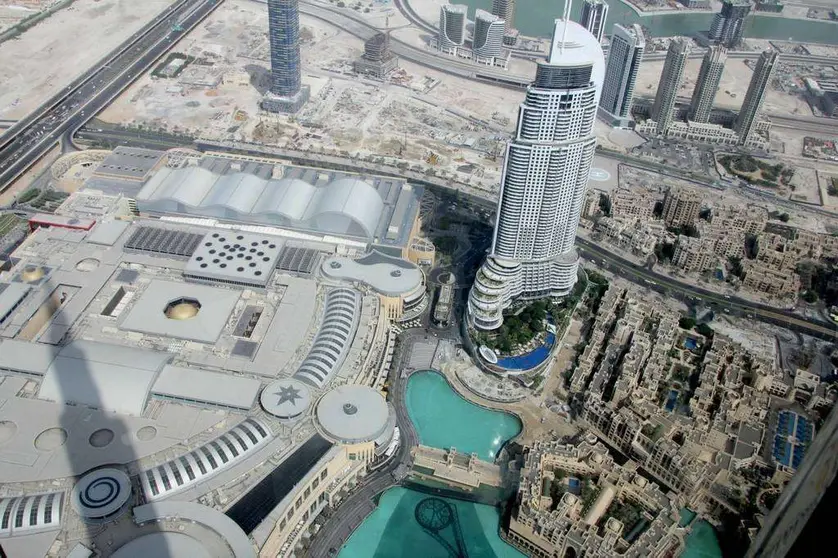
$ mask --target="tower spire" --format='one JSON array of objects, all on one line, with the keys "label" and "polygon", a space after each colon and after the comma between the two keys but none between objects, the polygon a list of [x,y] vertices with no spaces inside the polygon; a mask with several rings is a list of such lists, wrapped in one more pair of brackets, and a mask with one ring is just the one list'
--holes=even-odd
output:
[{"label": "tower spire", "polygon": [[564,22],[564,27],[562,35],[561,44],[560,48],[562,53],[564,52],[564,46],[566,42],[566,38],[568,26],[570,19],[570,14],[572,6],[572,0],[565,0],[564,10],[562,18]]}]

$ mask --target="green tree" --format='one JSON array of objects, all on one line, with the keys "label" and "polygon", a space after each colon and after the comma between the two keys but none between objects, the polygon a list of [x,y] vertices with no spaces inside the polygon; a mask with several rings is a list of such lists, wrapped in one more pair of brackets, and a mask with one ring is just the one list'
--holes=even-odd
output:
[{"label": "green tree", "polygon": [[695,327],[696,323],[695,319],[687,316],[682,316],[679,320],[679,327],[686,330],[689,330]]}]

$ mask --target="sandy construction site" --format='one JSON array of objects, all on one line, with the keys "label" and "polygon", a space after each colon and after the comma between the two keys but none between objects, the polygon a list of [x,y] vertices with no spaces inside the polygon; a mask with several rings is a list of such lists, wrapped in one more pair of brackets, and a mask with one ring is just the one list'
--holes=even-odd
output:
[{"label": "sandy construction site", "polygon": [[[301,48],[303,63],[303,83],[311,87],[311,99],[296,116],[274,115],[260,111],[259,102],[268,86],[269,71],[266,6],[248,0],[229,0],[171,50],[189,60],[185,67],[175,72],[159,71],[142,77],[98,117],[105,121],[181,131],[211,139],[248,140],[312,150],[339,151],[360,155],[391,156],[456,174],[458,179],[491,188],[498,183],[500,158],[506,140],[513,131],[523,92],[483,85],[449,76],[403,61],[389,84],[357,77],[352,70],[352,62],[362,54],[362,41],[320,20],[301,15]],[[373,21],[387,18],[388,8],[374,8],[365,16]],[[391,28],[398,21],[391,16]]]}]

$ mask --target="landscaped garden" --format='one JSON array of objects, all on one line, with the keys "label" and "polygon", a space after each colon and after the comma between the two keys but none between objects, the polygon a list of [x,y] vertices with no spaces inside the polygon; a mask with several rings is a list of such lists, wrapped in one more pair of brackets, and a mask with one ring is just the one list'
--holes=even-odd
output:
[{"label": "landscaped garden", "polygon": [[776,188],[780,186],[789,186],[794,175],[794,169],[781,164],[771,164],[748,155],[723,155],[719,157],[719,162],[728,173],[741,179],[751,184],[772,188]]}]

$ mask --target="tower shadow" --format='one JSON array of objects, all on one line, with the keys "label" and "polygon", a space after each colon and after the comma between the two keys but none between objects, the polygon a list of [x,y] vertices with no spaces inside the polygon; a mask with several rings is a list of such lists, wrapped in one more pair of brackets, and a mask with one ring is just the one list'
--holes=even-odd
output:
[{"label": "tower shadow", "polygon": [[[129,422],[114,410],[121,403],[120,398],[131,399],[130,383],[113,382],[113,375],[122,373],[114,357],[123,348],[115,345],[93,344],[64,338],[51,348],[50,367],[42,378],[38,393],[41,398],[53,401],[62,407],[55,424],[46,428],[35,440],[36,449],[52,452],[51,461],[58,460],[63,474],[52,480],[61,490],[32,492],[33,503],[28,514],[17,512],[10,517],[12,529],[39,522],[48,523],[58,515],[61,528],[57,538],[61,545],[60,556],[75,551],[84,556],[83,547],[94,556],[136,556],[135,552],[118,550],[127,544],[151,557],[174,557],[160,524],[156,522],[139,526],[133,523],[131,508],[146,503],[139,479],[140,469],[134,443],[138,439]],[[40,313],[47,318],[35,334],[46,332],[70,297],[50,276],[36,289],[36,296],[47,294],[46,301],[38,307],[33,317]]]}]

